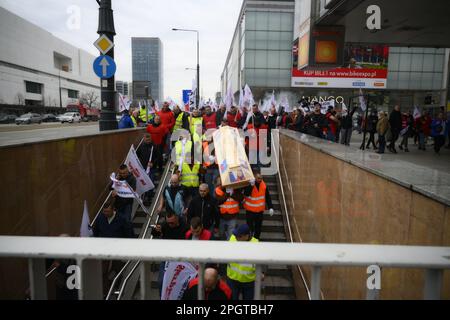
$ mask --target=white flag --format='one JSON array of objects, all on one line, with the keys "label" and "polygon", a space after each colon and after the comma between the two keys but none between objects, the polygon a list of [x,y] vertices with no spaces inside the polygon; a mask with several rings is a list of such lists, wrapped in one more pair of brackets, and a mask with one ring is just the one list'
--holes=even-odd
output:
[{"label": "white flag", "polygon": [[241,88],[240,93],[239,102],[238,106],[239,106],[241,110],[244,105],[244,92]]},{"label": "white flag", "polygon": [[133,145],[131,147],[125,163],[131,173],[136,179],[136,191],[139,196],[145,193],[154,189],[155,187],[152,181],[146,172],[139,160],[136,152]]},{"label": "white flag", "polygon": [[287,96],[284,96],[281,100],[281,101],[280,105],[284,107],[285,111],[285,112],[289,113],[293,111],[292,110],[289,103]]},{"label": "white flag", "polygon": [[418,107],[416,105],[414,112],[414,119],[416,120],[421,117],[421,113]]},{"label": "white flag", "polygon": [[227,92],[225,100],[225,104],[227,108],[227,112],[228,111],[230,110],[234,103],[234,98],[232,89],[231,85],[231,81],[228,86]]},{"label": "white flag", "polygon": [[254,98],[251,90],[249,86],[246,83],[244,90],[244,104],[249,104],[247,105],[252,106],[254,103]]},{"label": "white flag", "polygon": [[166,270],[164,276],[162,290],[161,300],[178,301],[182,299],[183,295],[186,290],[188,286],[189,282],[197,277],[198,273],[197,269],[190,263],[180,262],[170,262],[166,264]]},{"label": "white flag", "polygon": [[273,90],[273,92],[270,103],[271,103],[271,107],[276,107],[276,104],[275,93]]},{"label": "white flag", "polygon": [[342,106],[342,114],[343,116],[347,116],[348,114],[348,109],[345,103],[343,103]]},{"label": "white flag", "polygon": [[130,107],[132,102],[126,97],[119,93],[119,112],[121,113],[125,111],[126,110],[130,110]]},{"label": "white flag", "polygon": [[363,93],[362,89],[360,89],[360,98],[359,96],[360,104],[361,108],[364,113],[367,109],[367,106]]},{"label": "white flag", "polygon": [[90,217],[89,217],[87,201],[85,201],[84,204],[84,208],[81,226],[80,229],[80,237],[85,238],[89,237],[93,237],[93,232],[90,226]]}]

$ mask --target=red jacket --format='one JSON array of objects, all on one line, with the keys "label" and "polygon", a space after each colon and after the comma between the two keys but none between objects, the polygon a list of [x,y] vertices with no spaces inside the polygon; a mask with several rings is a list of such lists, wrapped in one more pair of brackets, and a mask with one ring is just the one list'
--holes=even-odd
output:
[{"label": "red jacket", "polygon": [[170,132],[174,128],[176,121],[173,112],[169,110],[166,112],[162,110],[156,114],[158,114],[159,117],[160,115],[162,125],[164,125]]},{"label": "red jacket", "polygon": [[217,116],[216,118],[216,113],[213,113],[209,116],[205,114],[203,117],[204,123],[204,125],[206,130],[213,129],[217,129],[217,120],[216,122]]},{"label": "red jacket", "polygon": [[152,136],[152,140],[155,145],[163,145],[165,141],[165,137],[169,132],[169,130],[162,124],[158,125],[160,126],[155,126],[154,124],[150,124],[147,128],[147,132]]},{"label": "red jacket", "polygon": [[[203,230],[199,238],[199,240],[208,241],[206,240],[211,240],[212,234],[209,230],[203,229]],[[186,234],[186,240],[192,240],[193,237],[192,232],[193,231],[188,231]]]},{"label": "red jacket", "polygon": [[230,113],[227,113],[227,118],[228,126],[235,128],[238,128],[238,123],[241,119],[242,116],[241,115],[239,111],[236,116]]}]

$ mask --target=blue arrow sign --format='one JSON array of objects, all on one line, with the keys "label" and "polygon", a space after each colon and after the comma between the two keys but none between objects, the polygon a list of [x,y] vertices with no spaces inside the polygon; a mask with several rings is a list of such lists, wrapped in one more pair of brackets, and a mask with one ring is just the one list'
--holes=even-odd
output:
[{"label": "blue arrow sign", "polygon": [[115,61],[109,56],[103,55],[102,55],[95,60],[93,66],[94,71],[98,77],[104,79],[108,79],[114,76],[116,72],[117,68]]}]

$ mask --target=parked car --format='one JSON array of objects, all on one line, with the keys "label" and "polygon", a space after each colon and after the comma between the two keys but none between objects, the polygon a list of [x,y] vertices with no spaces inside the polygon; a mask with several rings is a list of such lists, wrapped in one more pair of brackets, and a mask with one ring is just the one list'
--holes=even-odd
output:
[{"label": "parked car", "polygon": [[54,122],[59,122],[57,118],[54,114],[46,114],[42,117],[43,119],[41,120],[45,123]]},{"label": "parked car", "polygon": [[8,124],[15,123],[15,121],[17,118],[17,116],[13,115],[4,115],[0,117],[0,124]]},{"label": "parked car", "polygon": [[66,113],[60,117],[61,124],[62,123],[81,123],[81,115],[78,113],[72,112],[68,112],[70,113]]},{"label": "parked car", "polygon": [[27,113],[29,114],[25,114],[15,120],[15,121],[17,125],[24,124],[33,124],[37,123],[40,124],[42,123],[42,118],[39,114]]}]

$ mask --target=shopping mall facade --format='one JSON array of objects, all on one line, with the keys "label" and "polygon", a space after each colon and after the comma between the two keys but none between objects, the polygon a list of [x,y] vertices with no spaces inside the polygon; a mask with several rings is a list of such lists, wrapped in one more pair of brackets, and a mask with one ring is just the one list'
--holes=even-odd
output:
[{"label": "shopping mall facade", "polygon": [[[231,86],[238,102],[239,89],[247,84],[252,88],[256,101],[264,99],[275,91],[277,95],[287,96],[291,105],[297,105],[298,101],[304,97],[320,101],[334,99],[339,104],[345,101],[346,104],[362,90],[365,95],[370,95],[370,104],[381,110],[388,110],[398,103],[404,110],[411,109],[415,106],[436,111],[442,106],[446,106],[450,112],[449,89],[449,75],[450,41],[437,36],[427,37],[422,34],[428,32],[401,34],[398,30],[411,28],[399,20],[384,16],[383,24],[391,22],[391,38],[388,31],[375,33],[367,30],[365,19],[369,16],[365,11],[370,1],[358,0],[341,1],[335,8],[337,2],[321,0],[269,1],[246,0],[243,3],[221,80],[222,96],[226,96],[227,87]],[[329,54],[330,35],[332,40],[338,38],[337,45],[339,53],[328,67],[320,64],[316,60],[330,62],[334,55],[320,56],[318,49],[307,57],[311,49],[308,45],[325,44],[325,52]],[[384,11],[392,12],[396,8],[386,7]],[[384,0],[379,0],[383,14]],[[355,78],[354,74],[364,74]],[[403,15],[412,15],[410,11]],[[345,30],[339,39],[341,30]]]}]

